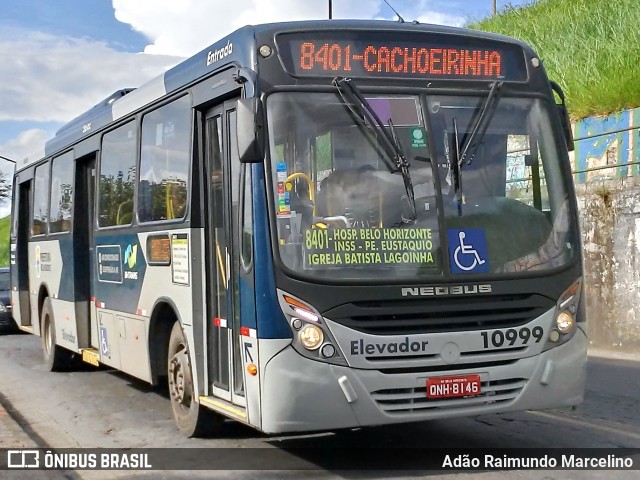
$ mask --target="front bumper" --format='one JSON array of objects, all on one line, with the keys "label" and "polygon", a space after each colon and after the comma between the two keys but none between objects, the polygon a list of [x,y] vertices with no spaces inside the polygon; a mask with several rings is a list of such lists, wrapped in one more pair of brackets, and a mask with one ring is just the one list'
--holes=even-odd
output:
[{"label": "front bumper", "polygon": [[[480,365],[460,370],[432,373],[424,371],[417,373],[382,373],[377,370],[354,369],[306,359],[289,346],[272,358],[265,367],[262,388],[262,430],[269,433],[312,431],[380,425],[453,417],[572,406],[582,403],[586,374],[587,339],[583,330],[579,328],[568,342],[535,356],[518,359],[506,365],[484,367]],[[426,399],[426,378],[430,376],[468,374],[479,373],[482,381],[482,395],[473,397],[432,400]]]},{"label": "front bumper", "polygon": [[11,309],[9,306],[4,312],[0,312],[0,329],[12,329],[17,328],[16,324],[12,316]]}]

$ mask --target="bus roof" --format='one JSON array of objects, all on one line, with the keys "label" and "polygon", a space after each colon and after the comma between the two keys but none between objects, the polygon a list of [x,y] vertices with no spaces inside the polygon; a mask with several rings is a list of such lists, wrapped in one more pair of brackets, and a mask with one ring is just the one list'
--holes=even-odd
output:
[{"label": "bus roof", "polygon": [[253,28],[246,26],[234,32],[158,76],[136,89],[129,88],[117,91],[87,111],[61,127],[45,146],[45,156],[50,155],[118,119],[123,117],[168,94],[174,92],[223,66],[234,63],[240,66],[251,67],[254,62],[255,48],[233,48],[233,45],[254,45]]},{"label": "bus roof", "polygon": [[[318,20],[314,21],[283,22],[242,27],[136,89],[129,88],[117,91],[87,111],[61,127],[45,146],[45,157],[69,146],[114,121],[125,116],[166,95],[178,90],[223,67],[233,64],[247,68],[255,68],[257,62],[255,45],[256,37],[273,39],[276,33],[300,31],[363,30],[386,31],[410,31],[443,35],[462,35],[480,40],[491,40],[515,44],[533,53],[527,45],[510,37],[460,28],[427,24],[374,20]],[[26,160],[20,168],[26,167],[34,161]]]}]

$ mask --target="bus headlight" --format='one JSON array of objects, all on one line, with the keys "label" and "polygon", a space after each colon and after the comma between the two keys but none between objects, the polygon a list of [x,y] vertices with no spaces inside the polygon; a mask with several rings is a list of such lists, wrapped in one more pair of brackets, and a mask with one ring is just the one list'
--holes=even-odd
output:
[{"label": "bus headlight", "polygon": [[556,320],[556,327],[561,333],[566,334],[571,332],[575,325],[575,320],[572,314],[568,311],[564,310],[557,315]]},{"label": "bus headlight", "polygon": [[299,354],[308,359],[338,365],[348,365],[331,331],[319,311],[309,303],[286,292],[278,289],[278,300],[293,335],[292,347]]},{"label": "bus headlight", "polygon": [[543,348],[543,352],[549,349],[563,344],[569,341],[578,329],[579,322],[584,322],[584,315],[579,312],[579,308],[582,286],[582,282],[579,278],[561,295],[556,305],[555,315],[547,341]]},{"label": "bus headlight", "polygon": [[316,326],[317,325],[308,324],[300,330],[299,334],[299,339],[302,344],[306,349],[311,350],[316,350],[322,343],[324,339],[324,334],[320,327]]}]

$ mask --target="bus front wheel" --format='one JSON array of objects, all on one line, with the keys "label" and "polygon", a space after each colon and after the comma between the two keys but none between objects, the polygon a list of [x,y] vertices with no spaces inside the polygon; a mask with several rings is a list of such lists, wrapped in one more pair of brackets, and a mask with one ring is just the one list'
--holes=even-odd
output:
[{"label": "bus front wheel", "polygon": [[47,297],[44,301],[41,313],[41,337],[45,364],[49,371],[61,371],[69,368],[72,360],[73,353],[56,344],[56,334],[55,323],[52,304],[50,298]]},{"label": "bus front wheel", "polygon": [[180,431],[188,437],[194,437],[207,436],[214,432],[221,422],[217,414],[201,406],[197,400],[194,386],[188,346],[179,322],[175,322],[171,332],[168,350],[168,384],[173,417]]}]

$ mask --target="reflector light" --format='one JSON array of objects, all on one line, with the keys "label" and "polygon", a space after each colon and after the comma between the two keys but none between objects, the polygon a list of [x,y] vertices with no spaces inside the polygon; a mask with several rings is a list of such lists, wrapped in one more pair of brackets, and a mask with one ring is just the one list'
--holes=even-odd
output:
[{"label": "reflector light", "polygon": [[574,300],[575,296],[579,291],[581,285],[581,281],[577,281],[568,289],[564,293],[560,299],[559,304],[560,308],[564,308],[568,305]]},{"label": "reflector light", "polygon": [[322,347],[321,351],[322,355],[326,358],[330,358],[334,356],[335,354],[335,347],[332,347],[334,346],[330,344],[326,344]]},{"label": "reflector light", "polygon": [[284,299],[286,303],[287,303],[293,308],[298,307],[307,310],[312,310],[309,306],[287,295],[284,295]]},{"label": "reflector light", "polygon": [[318,316],[306,310],[305,310],[298,308],[294,308],[295,313],[306,320],[313,322],[318,322],[319,319]]}]

